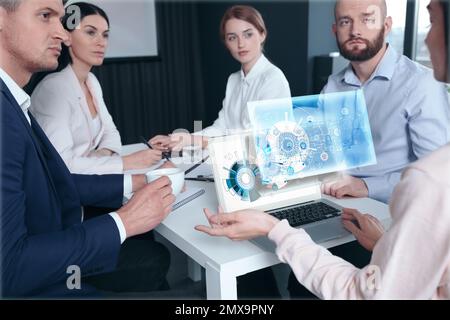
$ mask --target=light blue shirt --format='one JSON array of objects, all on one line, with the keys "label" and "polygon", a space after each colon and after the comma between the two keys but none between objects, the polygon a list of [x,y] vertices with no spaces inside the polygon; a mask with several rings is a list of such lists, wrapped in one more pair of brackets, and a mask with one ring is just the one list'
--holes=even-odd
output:
[{"label": "light blue shirt", "polygon": [[434,78],[432,70],[412,61],[405,56],[397,54],[395,50],[389,46],[384,56],[369,80],[362,84],[354,72],[351,64],[339,73],[330,76],[322,93],[349,91],[362,88],[365,96],[377,160],[377,164],[372,166],[357,168],[349,171],[349,174],[363,179],[368,187],[369,197],[387,203],[395,186],[400,181],[402,170],[411,163],[444,145],[450,140],[450,111],[447,91],[444,84],[437,82]]}]

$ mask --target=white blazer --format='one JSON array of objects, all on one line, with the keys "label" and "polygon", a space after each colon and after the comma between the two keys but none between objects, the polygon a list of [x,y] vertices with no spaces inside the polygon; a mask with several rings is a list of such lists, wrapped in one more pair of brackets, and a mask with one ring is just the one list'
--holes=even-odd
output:
[{"label": "white blazer", "polygon": [[[44,78],[35,89],[31,98],[32,103],[30,109],[54,146],[61,156],[72,173],[89,174],[100,174],[123,173],[123,161],[119,155],[121,151],[121,140],[120,135],[104,103],[101,87],[95,75],[89,72],[87,84],[95,103],[101,124],[100,132],[94,136],[95,129],[85,96],[80,84],[73,70],[70,65],[59,72],[51,74]],[[104,148],[111,150],[116,153],[112,156],[104,156],[96,151]]]}]

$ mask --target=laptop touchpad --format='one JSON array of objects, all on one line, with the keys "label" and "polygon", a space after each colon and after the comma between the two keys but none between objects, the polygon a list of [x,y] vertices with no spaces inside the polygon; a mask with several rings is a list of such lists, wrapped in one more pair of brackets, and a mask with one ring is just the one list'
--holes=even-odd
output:
[{"label": "laptop touchpad", "polygon": [[311,237],[315,242],[322,242],[350,235],[350,233],[343,227],[342,222],[340,216],[339,218],[335,218],[324,221],[320,223],[305,227],[305,230]]}]

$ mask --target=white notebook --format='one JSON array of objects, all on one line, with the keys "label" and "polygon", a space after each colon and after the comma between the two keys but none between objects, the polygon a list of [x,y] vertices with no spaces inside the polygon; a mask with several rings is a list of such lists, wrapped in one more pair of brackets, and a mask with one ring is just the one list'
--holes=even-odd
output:
[{"label": "white notebook", "polygon": [[172,212],[179,208],[188,203],[201,196],[205,193],[205,190],[201,188],[195,187],[188,187],[188,189],[184,192],[180,193],[176,198],[175,202],[172,208]]}]

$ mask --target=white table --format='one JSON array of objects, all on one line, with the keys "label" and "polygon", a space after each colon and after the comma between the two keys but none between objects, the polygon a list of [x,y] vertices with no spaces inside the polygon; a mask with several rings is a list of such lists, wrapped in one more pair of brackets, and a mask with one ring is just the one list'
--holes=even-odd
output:
[{"label": "white table", "polygon": [[[251,272],[281,263],[274,253],[265,251],[249,241],[233,241],[226,238],[215,238],[194,230],[194,226],[208,223],[202,209],[206,207],[215,210],[218,204],[214,187],[214,183],[187,181],[187,187],[193,186],[205,188],[206,193],[200,197],[173,212],[156,228],[157,232],[172,243],[194,261],[190,263],[189,273],[194,280],[199,280],[201,272],[198,266],[205,267],[207,299],[237,299],[237,290],[236,277]],[[385,204],[368,198],[360,199],[350,199],[338,200],[332,199],[343,207],[355,208],[362,212],[369,213],[375,216],[387,227],[390,222],[389,207]],[[327,248],[347,243],[354,240],[354,236],[349,236],[320,244]],[[143,148],[143,145],[124,146],[124,154]]]}]

